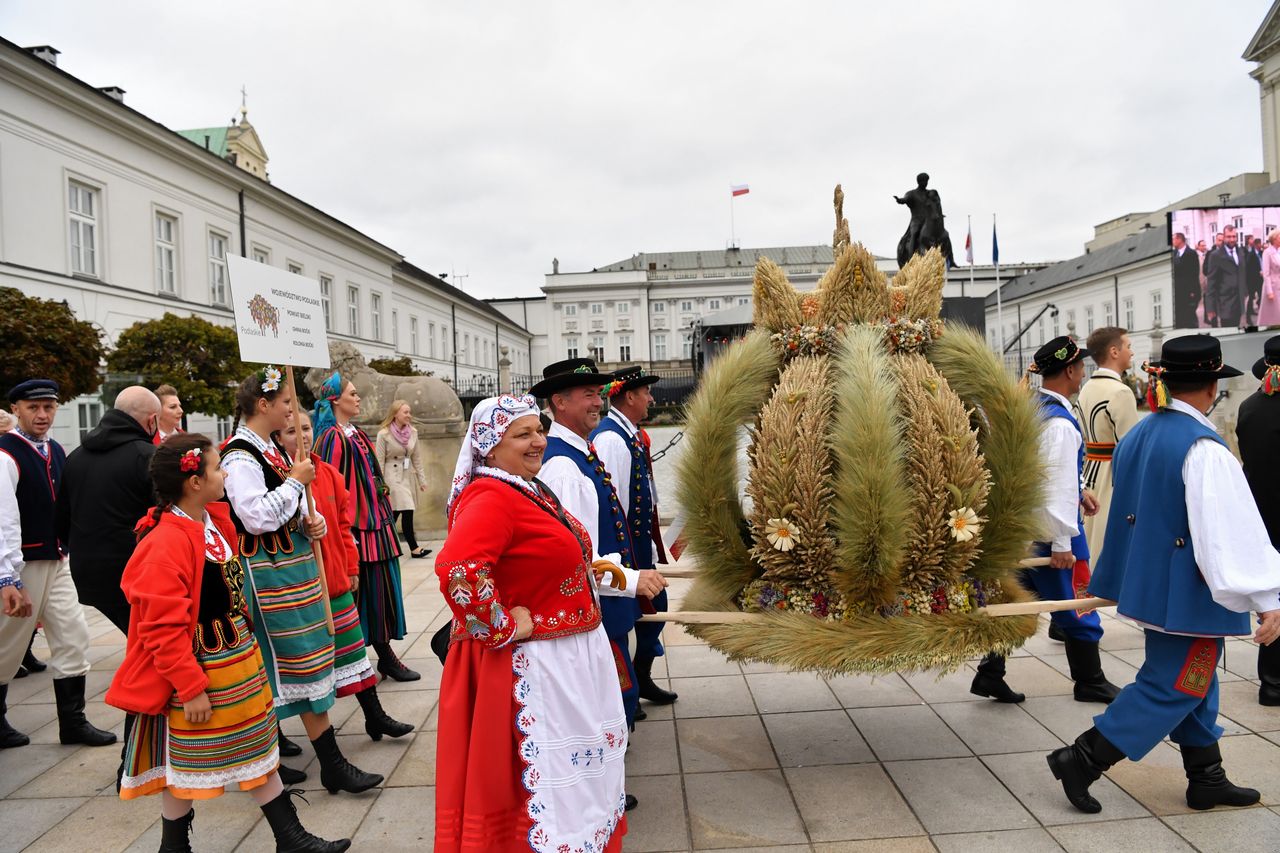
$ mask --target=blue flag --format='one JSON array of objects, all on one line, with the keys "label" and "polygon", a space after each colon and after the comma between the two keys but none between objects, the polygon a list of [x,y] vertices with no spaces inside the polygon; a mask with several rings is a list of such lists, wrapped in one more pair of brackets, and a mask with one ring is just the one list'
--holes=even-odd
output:
[{"label": "blue flag", "polygon": [[993,265],[998,265],[999,261],[999,256],[996,229],[995,223],[993,221],[992,247]]}]

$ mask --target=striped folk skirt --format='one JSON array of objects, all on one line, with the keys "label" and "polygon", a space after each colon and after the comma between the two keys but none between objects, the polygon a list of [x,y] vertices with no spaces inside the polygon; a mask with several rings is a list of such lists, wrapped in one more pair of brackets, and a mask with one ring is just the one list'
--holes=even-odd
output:
[{"label": "striped folk skirt", "polygon": [[275,699],[275,712],[280,719],[289,718],[305,712],[324,713],[335,702],[334,641],[326,626],[324,597],[310,543],[302,533],[295,531],[291,533],[293,549],[289,554],[279,550],[274,556],[262,550],[245,560],[253,586],[254,632],[262,651],[265,667]]},{"label": "striped folk skirt", "polygon": [[350,591],[331,599],[331,606],[335,628],[335,663],[336,695],[340,697],[353,695],[377,684],[377,676],[369,660],[363,633],[361,629],[360,615]]},{"label": "striped folk skirt", "polygon": [[392,525],[388,524],[374,531],[354,530],[360,557],[360,582],[356,597],[366,644],[380,644],[405,638],[406,627],[400,567],[399,563],[400,547]]},{"label": "striped folk skirt", "polygon": [[199,724],[189,723],[175,695],[165,715],[130,715],[124,750],[123,774],[120,783],[120,797],[127,800],[166,790],[181,799],[207,799],[221,795],[226,790],[250,790],[266,783],[279,764],[276,715],[273,710],[273,698],[257,642],[242,616],[232,618],[235,635],[230,648],[211,653],[197,647],[196,656],[211,682],[206,690],[213,710],[209,722]]}]

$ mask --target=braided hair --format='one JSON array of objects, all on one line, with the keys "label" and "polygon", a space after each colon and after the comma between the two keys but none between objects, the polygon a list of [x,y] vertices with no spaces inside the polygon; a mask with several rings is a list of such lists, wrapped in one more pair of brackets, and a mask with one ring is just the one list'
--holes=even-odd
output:
[{"label": "braided hair", "polygon": [[[182,498],[184,486],[188,478],[195,474],[204,475],[207,464],[207,452],[214,446],[209,438],[199,433],[180,433],[172,436],[156,448],[150,464],[149,472],[152,480],[156,504],[141,521],[135,530],[139,541],[157,525],[164,513]],[[184,471],[181,466],[182,457],[193,450],[199,450],[201,465],[197,472]]]},{"label": "braided hair", "polygon": [[233,435],[238,428],[242,419],[250,415],[255,411],[257,400],[262,399],[272,401],[280,394],[283,386],[278,387],[270,391],[263,391],[263,385],[266,380],[265,371],[258,371],[246,377],[236,389],[234,415],[232,430]]}]

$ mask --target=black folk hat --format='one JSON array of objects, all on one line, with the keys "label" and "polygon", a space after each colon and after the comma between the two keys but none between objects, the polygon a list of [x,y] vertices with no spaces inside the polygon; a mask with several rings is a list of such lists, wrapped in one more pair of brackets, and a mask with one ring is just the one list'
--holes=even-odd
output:
[{"label": "black folk hat", "polygon": [[40,378],[26,380],[14,386],[8,393],[9,403],[16,403],[21,401],[50,400],[58,401],[60,390],[58,383],[53,380]]},{"label": "black folk hat", "polygon": [[1264,355],[1252,366],[1252,373],[1259,380],[1263,379],[1270,367],[1280,366],[1280,335],[1269,338],[1264,345]]},{"label": "black folk hat", "polygon": [[547,366],[543,371],[544,379],[532,386],[529,393],[539,398],[548,398],[553,394],[573,387],[590,386],[601,386],[613,379],[612,375],[598,372],[594,360],[587,358],[571,358]]},{"label": "black folk hat", "polygon": [[1030,370],[1041,375],[1052,375],[1084,359],[1087,354],[1070,336],[1059,336],[1048,342],[1036,351]]},{"label": "black folk hat", "polygon": [[651,374],[645,374],[641,365],[634,365],[621,368],[614,372],[613,377],[607,388],[607,394],[611,397],[628,390],[634,390],[661,381],[661,377]]},{"label": "black folk hat", "polygon": [[1225,379],[1243,375],[1241,371],[1223,363],[1221,344],[1215,336],[1201,334],[1195,334],[1170,339],[1163,342],[1160,360],[1152,365],[1160,370],[1160,377],[1165,380],[1192,382]]}]

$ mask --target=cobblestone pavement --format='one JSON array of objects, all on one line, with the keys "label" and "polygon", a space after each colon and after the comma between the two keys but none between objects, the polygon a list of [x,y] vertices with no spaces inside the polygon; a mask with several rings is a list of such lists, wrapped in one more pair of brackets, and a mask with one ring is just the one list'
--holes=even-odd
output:
[{"label": "cobblestone pavement", "polygon": [[[654,669],[682,697],[673,707],[648,707],[648,720],[638,725],[628,762],[628,789],[640,798],[624,847],[627,852],[704,850],[914,853],[918,851],[1274,851],[1280,848],[1280,709],[1257,705],[1256,648],[1246,641],[1229,640],[1225,668],[1220,670],[1224,762],[1234,781],[1261,789],[1263,806],[1198,813],[1186,808],[1180,755],[1166,742],[1139,764],[1121,763],[1093,788],[1105,810],[1085,816],[1069,808],[1042,757],[1083,730],[1102,706],[1074,702],[1062,647],[1041,633],[1009,660],[1009,682],[1029,697],[1023,706],[1001,706],[968,694],[971,668],[949,676],[820,677],[757,664],[739,666],[674,627],[667,629],[668,654]],[[373,743],[365,736],[355,700],[343,698],[331,712],[346,754],[360,767],[387,775],[385,787],[359,796],[331,796],[318,787],[318,766],[296,719],[284,726],[306,752],[288,763],[308,770],[307,798],[298,808],[306,827],[325,837],[352,836],[356,851],[430,850],[432,844],[436,707],[441,670],[427,643],[446,613],[428,559],[404,561],[410,634],[397,651],[424,679],[412,684],[383,683],[379,690],[389,713],[420,728],[407,738]],[[154,798],[122,803],[113,792],[119,749],[58,746],[52,684],[47,672],[11,683],[9,720],[32,738],[32,746],[0,752],[0,851],[153,851],[159,847],[159,802]],[[268,828],[248,796],[236,793],[197,805],[193,840],[196,851],[273,850]],[[121,732],[123,715],[101,701],[123,649],[122,635],[91,610],[92,641],[88,715],[96,724]],[[1102,657],[1108,676],[1119,685],[1131,680],[1141,659],[1142,633],[1107,615]],[[689,581],[673,582],[677,597]]]}]

